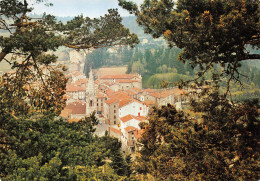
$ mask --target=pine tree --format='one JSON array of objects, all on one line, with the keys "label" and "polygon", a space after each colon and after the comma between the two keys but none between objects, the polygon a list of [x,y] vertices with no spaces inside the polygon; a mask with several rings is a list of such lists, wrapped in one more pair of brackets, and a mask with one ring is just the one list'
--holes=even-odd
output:
[{"label": "pine tree", "polygon": [[259,39],[259,19],[260,5],[259,1],[245,0],[235,0],[231,1],[223,0],[198,0],[194,1],[182,0],[175,1],[171,0],[152,0],[144,1],[139,8],[137,4],[130,1],[124,0],[119,0],[119,5],[136,15],[138,24],[143,27],[145,32],[151,34],[154,38],[163,37],[168,43],[170,47],[176,46],[182,49],[182,52],[179,56],[179,60],[184,63],[190,61],[192,68],[197,67],[200,69],[196,76],[200,77],[209,70],[214,68],[214,63],[222,66],[223,70],[220,74],[220,80],[227,75],[226,79],[228,86],[231,80],[235,80],[239,81],[239,73],[238,69],[241,65],[241,61],[248,59],[260,59],[260,55],[252,53],[247,50],[248,45],[251,45],[255,48],[259,48],[260,44]]},{"label": "pine tree", "polygon": [[258,145],[260,125],[257,110],[258,102],[249,102],[242,104],[232,105],[216,92],[207,93],[202,97],[200,102],[192,102],[193,112],[198,112],[202,115],[199,119],[190,117],[182,112],[178,111],[171,105],[165,106],[161,108],[154,108],[149,117],[149,123],[143,123],[139,126],[145,131],[140,139],[140,151],[133,166],[138,173],[143,174],[150,174],[157,180],[255,180],[259,179],[257,168],[260,161]]}]

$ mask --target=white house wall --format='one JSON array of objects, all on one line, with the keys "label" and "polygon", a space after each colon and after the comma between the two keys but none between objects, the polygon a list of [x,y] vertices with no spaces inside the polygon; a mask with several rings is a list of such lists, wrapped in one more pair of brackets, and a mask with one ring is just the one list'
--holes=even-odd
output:
[{"label": "white house wall", "polygon": [[[119,109],[119,116],[120,118],[130,114],[136,116],[147,116],[148,112],[148,109],[146,105],[138,103],[139,102],[134,102],[130,103],[124,106]],[[138,114],[139,112],[140,114],[140,115]],[[141,111],[140,109],[141,106]]]},{"label": "white house wall", "polygon": [[138,129],[141,129],[139,126],[140,121],[133,118],[133,119],[130,120],[126,122],[122,122],[121,120],[121,130],[122,130],[129,126],[132,126]]}]

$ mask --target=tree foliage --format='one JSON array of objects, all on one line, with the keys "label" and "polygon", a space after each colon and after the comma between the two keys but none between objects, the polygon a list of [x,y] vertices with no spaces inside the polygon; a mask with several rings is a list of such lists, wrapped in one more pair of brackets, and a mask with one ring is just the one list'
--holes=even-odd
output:
[{"label": "tree foliage", "polygon": [[[57,62],[57,57],[47,54],[48,51],[56,51],[60,46],[65,46],[80,50],[85,49],[105,47],[117,45],[127,45],[134,46],[139,41],[136,35],[130,33],[128,29],[121,24],[122,19],[118,14],[117,10],[113,9],[109,10],[105,16],[98,19],[91,19],[87,17],[78,16],[66,23],[56,21],[54,16],[44,14],[42,18],[30,18],[28,14],[33,11],[32,1],[22,0],[2,0],[0,3],[0,31],[4,33],[0,37],[0,62],[5,61],[10,64],[15,73],[11,74],[4,74],[2,83],[0,81],[1,101],[0,106],[2,111],[15,111],[15,114],[28,113],[32,110],[40,112],[51,111],[59,114],[65,103],[64,99],[66,80],[63,74],[64,67],[54,68],[50,64]],[[42,3],[42,0],[35,0],[36,3]],[[6,100],[10,98],[10,102]]]},{"label": "tree foliage", "polygon": [[[119,180],[125,178],[118,175],[120,171],[116,169],[120,164],[125,162],[120,152],[121,143],[113,138],[107,136],[100,138],[94,136],[95,126],[97,122],[94,114],[76,123],[69,123],[57,117],[65,104],[64,94],[67,81],[63,74],[65,67],[52,67],[58,58],[53,55],[47,54],[48,51],[56,51],[60,46],[65,46],[79,50],[112,46],[117,45],[135,45],[139,41],[136,35],[131,33],[121,23],[121,18],[115,9],[109,10],[108,14],[98,19],[92,19],[79,16],[66,23],[57,22],[54,16],[44,14],[42,18],[30,18],[28,14],[34,9],[31,4],[46,2],[45,0],[28,1],[24,0],[1,0],[0,5],[0,62],[5,61],[9,63],[14,71],[4,74],[0,80],[0,178],[6,180]],[[110,165],[104,163],[110,160],[117,160]],[[125,171],[119,175],[126,175]]]},{"label": "tree foliage", "polygon": [[145,32],[150,34],[157,38],[163,36],[168,42],[170,47],[177,46],[183,50],[178,59],[183,62],[191,61],[191,67],[200,67],[200,71],[196,74],[200,77],[207,71],[213,68],[214,64],[219,64],[222,68],[221,77],[228,76],[227,82],[234,80],[238,81],[240,74],[238,69],[241,65],[241,61],[248,59],[260,59],[260,54],[251,54],[247,49],[247,44],[257,48],[260,46],[259,39],[259,18],[260,6],[259,1],[249,0],[236,0],[232,1],[224,0],[198,0],[194,1],[178,0],[176,3],[172,0],[145,0],[139,8],[135,3],[124,0],[119,0],[119,5],[126,9],[137,16],[137,22],[144,28]]},{"label": "tree foliage", "polygon": [[[98,122],[93,113],[90,117],[84,119],[77,123],[69,123],[59,119],[55,119],[53,115],[40,116],[31,117],[30,119],[20,118],[15,118],[11,115],[0,116],[0,178],[6,180],[65,180],[113,180],[119,180],[120,176],[117,175],[117,171],[105,165],[105,161],[110,159],[112,160],[116,159],[124,164],[124,160],[121,155],[120,160],[115,157],[115,153],[120,154],[120,148],[121,144],[108,144],[118,142],[113,138],[106,136],[99,138],[94,136],[95,126]],[[112,171],[106,173],[102,172],[104,166]],[[115,164],[111,167],[119,166],[117,163],[111,162]],[[122,172],[122,176],[127,175]]]},{"label": "tree foliage", "polygon": [[139,126],[145,131],[140,139],[141,149],[136,160],[134,167],[136,171],[142,174],[151,174],[156,180],[251,180],[255,180],[259,179],[257,168],[260,161],[259,156],[259,119],[257,111],[257,102],[249,102],[242,104],[232,105],[221,97],[217,92],[206,93],[201,99],[201,103],[196,101],[192,102],[193,111],[202,113],[201,118],[194,118],[184,114],[183,112],[177,111],[174,107],[170,105],[160,108],[154,108],[149,118],[149,123],[143,123]]}]

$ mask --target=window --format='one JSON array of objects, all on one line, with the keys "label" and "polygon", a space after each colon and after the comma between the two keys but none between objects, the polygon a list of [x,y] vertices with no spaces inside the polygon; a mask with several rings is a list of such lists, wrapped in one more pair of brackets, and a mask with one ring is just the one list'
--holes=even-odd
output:
[{"label": "window", "polygon": [[101,106],[103,106],[103,103],[101,103]]},{"label": "window", "polygon": [[114,105],[114,108],[116,108],[116,105]]},{"label": "window", "polygon": [[116,113],[116,110],[114,110],[114,113]]},{"label": "window", "polygon": [[142,110],[142,107],[140,107],[140,110]]},{"label": "window", "polygon": [[116,124],[116,121],[114,121],[114,124]]},{"label": "window", "polygon": [[97,105],[98,106],[99,106],[98,102]]},{"label": "window", "polygon": [[116,119],[116,116],[114,116],[114,119]]}]

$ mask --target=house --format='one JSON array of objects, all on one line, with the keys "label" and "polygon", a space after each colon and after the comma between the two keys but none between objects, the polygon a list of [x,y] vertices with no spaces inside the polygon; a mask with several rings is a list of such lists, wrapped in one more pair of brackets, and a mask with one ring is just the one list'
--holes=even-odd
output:
[{"label": "house", "polygon": [[147,117],[141,116],[135,116],[130,114],[128,115],[127,115],[123,117],[120,118],[120,128],[123,129],[129,126],[132,126],[138,129],[140,129],[139,124],[140,122],[148,120],[147,119]]},{"label": "house", "polygon": [[88,81],[86,78],[81,78],[83,79],[79,79],[74,82],[73,85],[76,85],[82,87],[87,87]]},{"label": "house", "polygon": [[127,151],[134,152],[136,149],[136,144],[139,138],[140,138],[143,131],[142,129],[141,131],[139,124],[142,122],[147,122],[147,117],[139,116],[127,115],[121,118],[120,117],[121,123],[120,122],[121,135],[121,139],[120,139],[122,143],[122,150],[126,152]]},{"label": "house", "polygon": [[187,92],[185,90],[181,89],[168,89],[170,90],[165,90],[161,92],[153,92],[146,94],[144,100],[147,100],[154,101],[157,106],[160,106],[170,104],[175,105],[177,109],[182,109],[182,104],[186,102],[187,100],[187,95],[186,97]]},{"label": "house", "polygon": [[149,111],[149,109],[146,104],[138,100],[134,99],[126,99],[121,101],[120,100],[119,107],[119,116],[120,118],[130,114],[136,116],[147,116]]},{"label": "house", "polygon": [[85,117],[86,115],[86,103],[85,103],[81,101],[77,101],[77,102],[70,103],[66,105],[66,107],[62,111],[60,115],[62,117],[68,120],[69,119],[81,119]]},{"label": "house", "polygon": [[72,77],[72,83],[74,83],[78,80],[82,79],[86,79],[86,75],[85,74],[78,71],[75,71],[71,73]]},{"label": "house", "polygon": [[141,89],[142,87],[142,82],[139,80],[135,80],[127,79],[125,80],[115,80],[115,82],[119,87],[120,90],[127,90],[133,88],[137,88]]},{"label": "house", "polygon": [[86,88],[84,87],[73,85],[66,85],[66,93],[70,94],[72,97],[70,98],[77,100],[85,100],[86,96]]},{"label": "house", "polygon": [[97,95],[97,114],[103,114],[104,112],[104,104],[107,98],[106,99],[106,94],[102,93],[103,92],[98,92]]},{"label": "house", "polygon": [[113,90],[117,91],[118,90],[127,90],[133,88],[137,88],[142,89],[142,79],[141,75],[137,74],[125,74],[121,75],[106,75],[101,77],[100,80],[102,82],[111,82],[115,84],[113,88]]},{"label": "house", "polygon": [[122,144],[122,150],[125,151],[135,152],[136,148],[136,143],[137,145],[138,140],[141,136],[143,132],[143,130],[139,129],[136,128],[132,126],[127,126],[129,127],[124,128],[123,131],[124,132],[121,137],[123,138],[121,138]]},{"label": "house", "polygon": [[140,80],[138,81],[142,80],[142,79],[141,75],[137,74],[124,74],[120,75],[105,75],[101,77],[100,76],[100,81],[103,82],[107,81],[109,82],[113,82],[123,80]]},{"label": "house", "polygon": [[126,93],[119,91],[117,92],[109,92],[109,94],[107,94],[108,98],[104,103],[104,116],[106,120],[106,123],[110,125],[118,125],[120,123],[119,116],[119,107],[122,103],[119,105],[120,102],[130,99],[129,95]]},{"label": "house", "polygon": [[120,140],[121,135],[121,131],[119,127],[115,126],[109,126],[108,131],[110,136],[117,138]]}]

